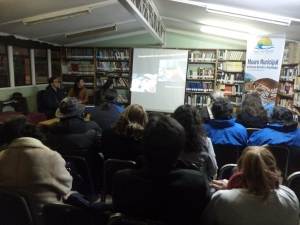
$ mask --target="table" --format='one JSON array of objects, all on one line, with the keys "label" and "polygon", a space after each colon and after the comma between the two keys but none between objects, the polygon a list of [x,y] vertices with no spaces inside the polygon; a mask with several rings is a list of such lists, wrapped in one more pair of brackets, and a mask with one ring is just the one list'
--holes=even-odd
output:
[{"label": "table", "polygon": [[[38,125],[44,126],[45,127],[49,126],[53,123],[55,122],[59,122],[59,118],[52,118],[54,119],[45,120],[38,123]],[[86,118],[83,120],[88,121],[90,120],[90,114],[87,114]]]}]

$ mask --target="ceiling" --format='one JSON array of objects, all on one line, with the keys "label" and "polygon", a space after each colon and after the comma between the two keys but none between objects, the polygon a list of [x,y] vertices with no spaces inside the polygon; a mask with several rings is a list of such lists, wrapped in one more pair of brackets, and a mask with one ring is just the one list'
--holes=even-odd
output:
[{"label": "ceiling", "polygon": [[[59,45],[72,46],[96,43],[101,46],[101,41],[111,40],[126,37],[131,37],[142,34],[147,34],[152,35],[154,42],[156,34],[148,28],[143,19],[137,17],[137,15],[128,11],[124,6],[124,2],[131,0],[74,0],[70,1],[52,0],[0,0],[0,32],[6,34],[10,34],[23,37],[30,39],[43,41]],[[286,39],[290,41],[300,42],[300,0],[267,0],[263,1],[255,0],[250,1],[232,0],[216,0],[186,1],[190,4],[166,0],[152,0],[165,27],[167,33],[169,32],[193,34],[200,34],[200,28],[204,26],[212,26],[254,34],[260,34],[264,35],[282,33],[286,33]],[[290,26],[284,26],[244,19],[240,19],[227,16],[208,13],[205,7],[212,4],[237,8],[237,12],[242,9],[277,15],[277,16],[294,18]],[[63,10],[71,9],[88,6],[91,10],[90,14],[28,26],[25,26],[22,21],[26,18],[32,17]],[[81,37],[71,38],[66,38],[65,34],[107,27],[117,25],[117,31],[113,31]],[[135,0],[138,2],[148,0]],[[160,43],[163,47],[165,43]]]}]

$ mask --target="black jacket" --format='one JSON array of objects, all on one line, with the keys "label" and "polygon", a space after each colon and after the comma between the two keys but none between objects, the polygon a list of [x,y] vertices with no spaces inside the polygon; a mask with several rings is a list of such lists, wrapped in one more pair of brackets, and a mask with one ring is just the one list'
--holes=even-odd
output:
[{"label": "black jacket", "polygon": [[268,118],[267,116],[263,117],[256,117],[249,115],[251,114],[245,113],[240,113],[237,115],[236,122],[242,124],[244,127],[249,128],[261,128],[265,125],[268,124]]},{"label": "black jacket", "polygon": [[45,92],[43,93],[42,100],[43,100],[42,103],[41,112],[42,112],[47,116],[47,120],[48,119],[54,118],[55,112],[59,105],[60,101],[64,99],[66,97],[66,93],[62,90],[58,88],[56,92],[49,84],[46,88]]}]

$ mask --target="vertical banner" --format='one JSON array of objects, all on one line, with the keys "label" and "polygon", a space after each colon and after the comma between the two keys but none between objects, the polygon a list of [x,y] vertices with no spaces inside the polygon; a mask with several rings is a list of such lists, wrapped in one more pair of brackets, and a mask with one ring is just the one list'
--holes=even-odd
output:
[{"label": "vertical banner", "polygon": [[280,35],[260,36],[254,37],[247,40],[247,50],[245,70],[245,89],[247,93],[251,93],[255,92],[260,94],[264,108],[268,111],[269,115],[274,108],[278,85],[285,43],[286,34],[278,34]]}]

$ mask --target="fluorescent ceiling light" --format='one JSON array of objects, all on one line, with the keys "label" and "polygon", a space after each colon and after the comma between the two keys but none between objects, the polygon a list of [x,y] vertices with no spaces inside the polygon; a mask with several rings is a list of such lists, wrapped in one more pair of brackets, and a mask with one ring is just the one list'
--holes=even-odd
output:
[{"label": "fluorescent ceiling light", "polygon": [[201,7],[206,7],[206,4],[204,3],[199,2],[195,1],[187,0],[170,0],[170,1],[182,3],[186,4],[195,5]]},{"label": "fluorescent ceiling light", "polygon": [[228,38],[234,39],[247,40],[251,35],[247,33],[245,33],[234,31],[224,29],[213,27],[208,27],[204,26],[200,28],[201,32],[207,33],[219,36],[230,37]]},{"label": "fluorescent ceiling light", "polygon": [[115,25],[113,26],[100,28],[91,30],[87,30],[79,32],[66,34],[65,35],[66,38],[74,38],[86,36],[98,34],[106,32],[115,31],[117,31],[117,26]]},{"label": "fluorescent ceiling light", "polygon": [[65,10],[52,13],[45,14],[38,16],[28,18],[23,20],[24,25],[28,26],[31,25],[41,24],[42,23],[54,21],[69,18],[79,16],[86,15],[91,13],[91,11],[88,7],[87,9],[73,10]]},{"label": "fluorescent ceiling light", "polygon": [[228,16],[240,18],[245,19],[253,20],[262,22],[275,24],[285,26],[289,26],[291,22],[291,20],[277,17],[270,15],[258,13],[243,10],[235,9],[220,9],[208,8],[207,6],[206,10],[207,12],[212,13]]}]

